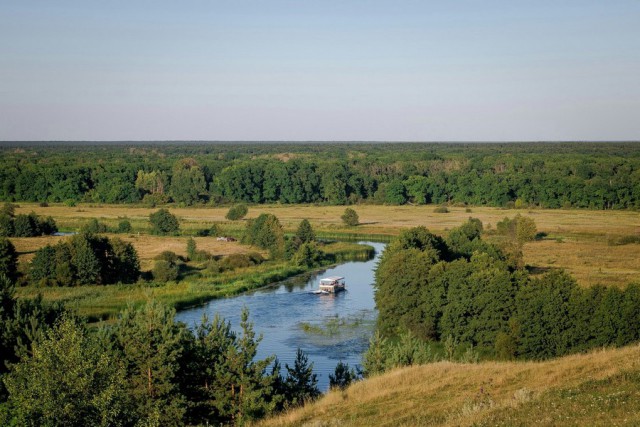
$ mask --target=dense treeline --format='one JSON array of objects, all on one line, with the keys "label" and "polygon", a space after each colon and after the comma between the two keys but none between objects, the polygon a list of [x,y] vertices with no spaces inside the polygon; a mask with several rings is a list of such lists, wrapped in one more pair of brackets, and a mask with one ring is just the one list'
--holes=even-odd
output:
[{"label": "dense treeline", "polygon": [[63,151],[60,147],[30,146],[3,149],[0,161],[0,200],[46,202],[164,203],[171,201],[186,205],[211,202],[351,204],[365,201],[391,204],[456,203],[499,206],[511,205],[531,205],[551,208],[576,207],[599,209],[640,208],[640,151],[637,143],[539,143],[532,144],[221,144],[65,146]]},{"label": "dense treeline", "polygon": [[[472,346],[484,354],[502,358],[545,359],[606,345],[625,345],[640,340],[640,286],[632,283],[624,290],[599,286],[583,289],[568,275],[561,271],[552,271],[540,277],[532,277],[499,248],[482,240],[480,221],[473,219],[451,231],[447,239],[431,234],[423,226],[403,232],[384,252],[376,272],[376,303],[379,310],[378,327],[383,337],[396,337],[405,333],[424,342],[443,342],[450,340],[460,345]],[[505,223],[510,226],[514,221],[510,220]]]}]

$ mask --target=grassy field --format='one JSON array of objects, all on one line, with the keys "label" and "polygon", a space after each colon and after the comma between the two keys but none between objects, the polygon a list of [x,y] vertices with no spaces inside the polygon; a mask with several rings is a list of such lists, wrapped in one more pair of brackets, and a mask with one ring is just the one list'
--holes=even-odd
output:
[{"label": "grassy field", "polygon": [[[524,250],[525,262],[541,271],[551,268],[563,268],[569,271],[581,285],[588,286],[598,283],[608,285],[623,286],[638,279],[640,271],[640,244],[630,244],[622,246],[609,246],[609,239],[631,235],[640,236],[640,213],[629,211],[552,210],[536,209],[508,210],[484,207],[449,207],[449,213],[434,213],[435,206],[393,206],[361,205],[353,207],[359,214],[361,225],[353,228],[343,226],[340,217],[344,210],[342,206],[282,205],[250,206],[248,218],[255,218],[261,213],[271,213],[277,216],[288,231],[293,232],[302,218],[308,218],[319,236],[338,237],[387,238],[397,234],[403,229],[420,225],[427,226],[433,233],[444,234],[450,229],[459,225],[471,216],[479,218],[490,231],[504,216],[512,217],[518,213],[530,216],[536,221],[538,231],[548,233],[545,239],[527,244]],[[145,232],[148,227],[148,215],[158,209],[112,205],[99,206],[81,205],[72,208],[61,205],[41,207],[36,204],[21,204],[16,212],[25,213],[33,211],[41,215],[53,215],[60,228],[70,231],[75,230],[90,218],[97,218],[111,226],[116,226],[119,221],[126,217],[132,224],[135,232]],[[187,234],[218,224],[224,233],[238,235],[244,228],[244,221],[229,222],[224,217],[229,207],[198,207],[194,208],[170,208],[180,219],[183,232]],[[140,235],[139,249],[142,259],[146,258],[146,251],[142,249],[150,243],[151,249],[159,249],[152,237]],[[173,245],[179,254],[186,247],[177,240],[166,240],[166,245]],[[197,247],[205,249],[205,244],[199,241]],[[25,243],[25,248],[36,244]],[[212,248],[214,254],[218,248]],[[232,244],[228,249],[233,250]]]},{"label": "grassy field", "polygon": [[261,422],[260,426],[483,426],[522,426],[529,425],[552,426],[589,426],[640,425],[640,345],[619,349],[598,350],[588,354],[571,356],[545,362],[487,362],[479,364],[467,364],[444,362],[399,369],[355,384],[344,391],[332,391],[317,402],[278,417]]}]

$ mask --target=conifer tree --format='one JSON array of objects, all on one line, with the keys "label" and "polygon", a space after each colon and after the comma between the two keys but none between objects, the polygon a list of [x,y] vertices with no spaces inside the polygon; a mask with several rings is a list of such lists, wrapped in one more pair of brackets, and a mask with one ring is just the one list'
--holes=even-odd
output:
[{"label": "conifer tree", "polygon": [[174,322],[175,311],[153,301],[137,309],[130,306],[122,313],[112,331],[114,346],[125,364],[128,389],[134,402],[136,418],[143,421],[144,425],[165,426],[182,426],[182,418],[185,412],[185,400],[178,387],[178,378],[185,334],[189,334],[183,327]]},{"label": "conifer tree", "polygon": [[318,383],[317,376],[313,371],[313,362],[309,363],[307,355],[298,347],[293,368],[286,364],[287,375],[285,380],[287,391],[287,401],[294,406],[299,406],[318,397],[320,394],[317,384]]}]

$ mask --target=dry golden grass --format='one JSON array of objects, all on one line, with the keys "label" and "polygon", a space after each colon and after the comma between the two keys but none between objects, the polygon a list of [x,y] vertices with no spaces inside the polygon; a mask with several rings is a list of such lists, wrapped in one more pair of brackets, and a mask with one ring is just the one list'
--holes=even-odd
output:
[{"label": "dry golden grass", "polygon": [[344,391],[333,391],[317,402],[258,424],[262,426],[331,426],[335,425],[364,426],[395,426],[432,425],[444,426],[503,425],[639,425],[640,417],[638,377],[640,373],[640,345],[620,349],[600,350],[584,355],[571,356],[546,362],[488,362],[480,364],[465,364],[442,362],[422,366],[403,368],[355,384]]},{"label": "dry golden grass", "polygon": [[543,271],[550,268],[562,268],[569,272],[581,286],[591,286],[597,284],[624,287],[629,283],[640,281],[640,245],[632,244],[621,246],[608,246],[605,239],[570,237],[560,242],[553,240],[546,240],[533,242],[526,244],[523,251],[526,262],[530,265],[538,267]]},{"label": "dry golden grass", "polygon": [[[479,218],[489,230],[505,217],[512,217],[518,213],[530,216],[535,220],[538,230],[548,233],[550,239],[527,244],[524,251],[526,264],[543,268],[564,268],[573,274],[581,285],[588,286],[597,283],[620,286],[637,279],[640,272],[640,245],[607,246],[607,237],[612,236],[638,235],[640,231],[640,216],[639,212],[623,211],[555,210],[535,209],[508,210],[484,207],[472,207],[470,213],[463,207],[449,207],[450,213],[434,213],[434,205],[420,206],[395,206],[359,205],[354,207],[359,214],[361,225],[354,228],[343,227],[340,217],[344,211],[345,206],[281,205],[250,206],[248,218],[255,218],[261,213],[272,213],[278,217],[286,229],[294,231],[302,218],[308,218],[317,231],[396,235],[403,229],[420,225],[427,226],[432,232],[443,234],[448,230],[459,225],[471,217]],[[36,214],[53,216],[61,227],[74,228],[91,218],[97,218],[113,226],[122,218],[127,217],[135,226],[146,227],[149,214],[158,209],[114,205],[103,205],[97,206],[81,204],[76,207],[57,205],[43,208],[35,204],[21,204],[17,211],[24,214],[35,210]],[[210,227],[214,222],[228,227],[243,228],[243,221],[229,222],[224,217],[229,207],[205,207],[173,208],[169,209],[180,218],[183,229],[191,230]],[[147,243],[159,250],[184,250],[179,238],[159,238],[157,247],[152,237],[148,242],[139,242],[141,257],[145,258]],[[562,239],[564,243],[556,243],[555,238]],[[216,253],[217,248],[211,248],[211,252]]]}]

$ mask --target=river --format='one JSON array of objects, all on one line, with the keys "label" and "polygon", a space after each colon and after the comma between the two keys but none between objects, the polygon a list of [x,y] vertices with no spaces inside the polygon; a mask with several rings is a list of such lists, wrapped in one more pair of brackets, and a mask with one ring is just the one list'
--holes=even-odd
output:
[{"label": "river", "polygon": [[[264,358],[270,355],[277,355],[284,369],[285,364],[293,365],[297,348],[301,348],[313,363],[320,389],[325,392],[329,386],[329,374],[333,373],[337,362],[342,361],[353,367],[361,364],[362,353],[367,349],[377,315],[374,299],[374,270],[385,243],[362,242],[374,247],[377,253],[372,260],[361,262],[348,262],[312,275],[290,279],[259,290],[229,298],[213,300],[202,306],[181,311],[177,315],[177,320],[184,322],[191,327],[200,322],[202,315],[206,313],[211,319],[217,313],[230,322],[234,330],[240,330],[240,314],[243,307],[247,307],[256,332],[264,337],[258,348],[258,358]],[[325,276],[342,276],[346,278],[347,291],[334,295],[317,295],[310,292],[318,288],[318,281]]]}]

